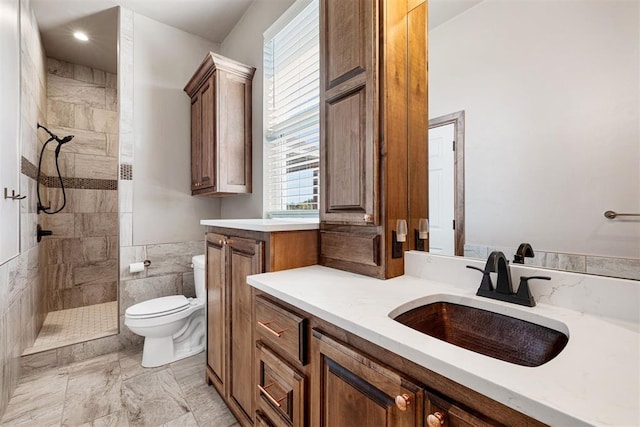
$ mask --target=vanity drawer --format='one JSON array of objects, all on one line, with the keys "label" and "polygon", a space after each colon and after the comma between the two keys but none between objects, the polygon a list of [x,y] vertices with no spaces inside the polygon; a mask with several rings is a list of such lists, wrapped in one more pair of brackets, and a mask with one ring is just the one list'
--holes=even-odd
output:
[{"label": "vanity drawer", "polygon": [[264,342],[269,344],[280,353],[283,353],[288,356],[293,360],[299,361],[302,365],[306,365],[306,319],[260,296],[256,297],[256,330],[259,338]]},{"label": "vanity drawer", "polygon": [[256,413],[255,426],[258,427],[274,427],[274,425],[269,419],[262,411],[258,410]]},{"label": "vanity drawer", "polygon": [[271,425],[287,427],[303,427],[305,423],[305,376],[283,360],[262,343],[259,340],[256,344],[256,351],[258,367],[257,371],[256,404],[258,410],[256,415],[262,415],[264,425]]}]

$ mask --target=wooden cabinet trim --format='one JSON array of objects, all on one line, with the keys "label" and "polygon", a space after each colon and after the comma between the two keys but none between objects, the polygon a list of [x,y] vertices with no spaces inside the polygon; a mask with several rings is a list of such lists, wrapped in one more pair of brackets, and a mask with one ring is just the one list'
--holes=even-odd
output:
[{"label": "wooden cabinet trim", "polygon": [[323,231],[320,232],[321,244],[321,257],[324,259],[329,258],[337,260],[362,264],[367,266],[376,267],[380,265],[380,235],[363,235],[354,233]]},{"label": "wooden cabinet trim", "polygon": [[[208,232],[206,240],[206,255],[205,259],[207,300],[207,376],[208,382],[213,384],[221,394],[225,393],[224,388],[226,381],[227,362],[224,352],[226,345],[226,332],[224,326],[227,321],[227,316],[225,274],[225,268],[226,264],[223,243],[224,236]],[[214,255],[216,250],[219,254],[217,261]]]}]

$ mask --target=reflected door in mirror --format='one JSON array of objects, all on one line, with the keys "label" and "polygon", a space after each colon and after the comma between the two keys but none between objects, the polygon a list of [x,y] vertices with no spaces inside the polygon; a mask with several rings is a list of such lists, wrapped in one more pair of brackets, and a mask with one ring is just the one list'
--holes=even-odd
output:
[{"label": "reflected door in mirror", "polygon": [[429,251],[436,254],[455,255],[454,234],[454,138],[455,131],[453,122],[442,126],[434,127],[429,129],[429,207],[430,232]]}]

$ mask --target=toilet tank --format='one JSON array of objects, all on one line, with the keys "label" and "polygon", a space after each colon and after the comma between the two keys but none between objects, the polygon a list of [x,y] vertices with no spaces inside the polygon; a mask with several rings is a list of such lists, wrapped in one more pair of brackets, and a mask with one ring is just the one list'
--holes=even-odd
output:
[{"label": "toilet tank", "polygon": [[205,298],[205,255],[199,255],[192,257],[193,268],[194,270],[194,280],[195,284],[196,298],[204,300]]}]

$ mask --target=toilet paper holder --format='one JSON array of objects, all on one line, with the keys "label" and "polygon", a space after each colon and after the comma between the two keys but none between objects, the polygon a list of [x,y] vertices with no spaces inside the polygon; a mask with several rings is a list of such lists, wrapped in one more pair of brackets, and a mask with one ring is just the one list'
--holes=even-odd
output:
[{"label": "toilet paper holder", "polygon": [[130,264],[129,267],[129,272],[132,274],[140,273],[142,272],[151,265],[151,261],[149,260],[144,260],[143,262],[139,262]]}]

